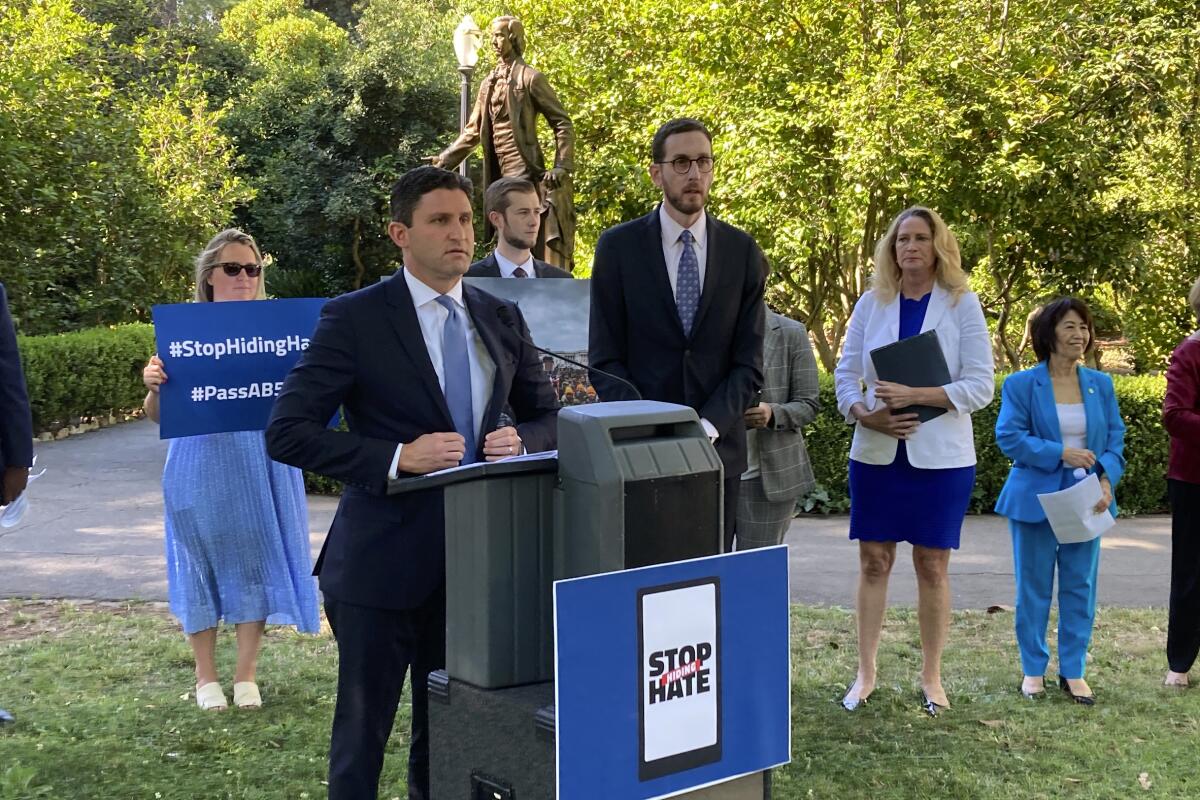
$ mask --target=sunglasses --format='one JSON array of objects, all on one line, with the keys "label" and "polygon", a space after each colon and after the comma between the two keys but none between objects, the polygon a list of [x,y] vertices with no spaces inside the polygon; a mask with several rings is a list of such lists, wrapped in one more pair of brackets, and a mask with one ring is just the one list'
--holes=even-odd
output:
[{"label": "sunglasses", "polygon": [[225,274],[230,277],[236,277],[241,271],[245,271],[248,277],[254,278],[260,276],[263,267],[259,264],[242,264],[231,262],[217,264],[216,266],[222,269]]}]

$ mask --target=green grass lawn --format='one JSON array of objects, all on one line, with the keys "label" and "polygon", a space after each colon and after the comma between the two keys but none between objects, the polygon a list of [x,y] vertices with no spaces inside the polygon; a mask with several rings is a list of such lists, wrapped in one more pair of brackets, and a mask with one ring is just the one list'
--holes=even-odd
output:
[{"label": "green grass lawn", "polygon": [[[880,658],[880,684],[869,704],[851,715],[837,703],[854,673],[853,615],[840,609],[793,608],[793,761],[775,777],[775,798],[1199,798],[1200,689],[1182,692],[1162,689],[1164,611],[1101,610],[1088,678],[1100,701],[1093,709],[1075,706],[1055,689],[1041,702],[1021,699],[1011,613],[956,613],[944,673],[953,708],[934,720],[918,710],[919,647],[915,614],[904,609],[889,613]],[[329,636],[303,637],[284,630],[270,630],[259,668],[266,706],[259,712],[202,713],[193,705],[191,654],[175,623],[156,605],[0,602],[0,704],[18,716],[17,724],[0,730],[0,798],[105,798],[322,798],[329,725],[333,707],[336,652]],[[408,718],[405,706],[390,745],[380,797],[403,797]],[[222,633],[222,674],[232,671],[232,636]]]}]

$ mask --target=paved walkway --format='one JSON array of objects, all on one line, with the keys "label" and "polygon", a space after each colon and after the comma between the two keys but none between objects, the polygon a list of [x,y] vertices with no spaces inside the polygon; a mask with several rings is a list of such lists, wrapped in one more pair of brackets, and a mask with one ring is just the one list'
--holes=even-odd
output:
[{"label": "paved walkway", "polygon": [[[31,507],[25,521],[15,529],[0,529],[0,597],[49,597],[162,600],[166,596],[160,480],[166,449],[153,422],[137,421],[38,446],[39,466],[49,470],[30,492]],[[1135,607],[1166,606],[1169,586],[1170,525],[1168,517],[1152,516],[1121,520],[1104,541],[1099,586],[1100,604]],[[853,606],[857,569],[857,547],[846,538],[847,520],[843,517],[795,520],[786,541],[790,548],[791,596],[794,602]],[[967,517],[962,548],[951,557],[952,588],[955,608],[981,608],[1012,603],[1012,561],[1005,520],[994,516]],[[892,603],[914,605],[916,593],[908,546],[901,544],[890,596]],[[336,497],[309,497],[312,548],[315,557],[336,507]]]}]

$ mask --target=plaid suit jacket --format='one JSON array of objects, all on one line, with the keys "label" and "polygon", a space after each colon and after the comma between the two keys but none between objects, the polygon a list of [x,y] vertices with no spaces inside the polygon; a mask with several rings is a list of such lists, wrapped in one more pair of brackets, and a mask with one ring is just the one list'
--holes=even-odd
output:
[{"label": "plaid suit jacket", "polygon": [[767,426],[756,431],[763,491],[769,501],[777,502],[798,499],[813,489],[815,480],[801,429],[816,417],[820,406],[817,366],[805,325],[768,310],[766,317],[763,366],[764,377],[763,400],[771,406],[772,416]]}]

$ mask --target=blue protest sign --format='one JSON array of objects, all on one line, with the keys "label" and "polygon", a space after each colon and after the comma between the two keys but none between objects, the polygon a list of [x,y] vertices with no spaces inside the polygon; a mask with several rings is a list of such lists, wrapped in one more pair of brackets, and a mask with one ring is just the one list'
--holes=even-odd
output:
[{"label": "blue protest sign", "polygon": [[780,546],[556,582],[554,588],[558,798],[644,800],[667,797],[787,763],[790,759],[790,669],[787,548]]},{"label": "blue protest sign", "polygon": [[160,390],[160,437],[164,439],[218,432],[265,429],[274,400],[281,389],[284,378],[307,347],[326,299],[297,299],[155,305],[153,315],[158,353],[168,378]]}]

